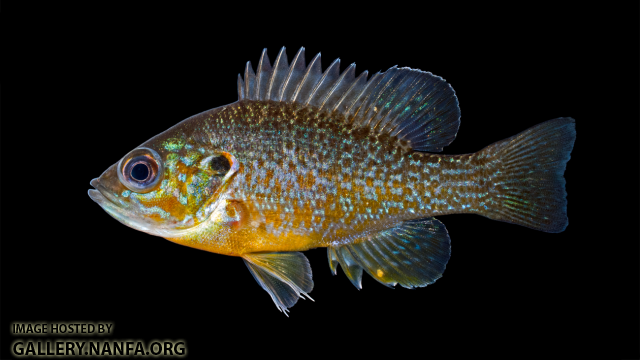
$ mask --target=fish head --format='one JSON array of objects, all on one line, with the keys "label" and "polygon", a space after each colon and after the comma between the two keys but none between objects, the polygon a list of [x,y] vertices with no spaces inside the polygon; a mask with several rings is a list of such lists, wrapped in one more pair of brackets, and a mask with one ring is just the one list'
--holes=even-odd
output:
[{"label": "fish head", "polygon": [[177,235],[206,221],[217,206],[224,198],[225,191],[240,166],[233,155],[223,151],[207,149],[195,145],[185,136],[170,137],[160,136],[145,143],[131,151],[110,167],[98,178],[93,179],[90,183],[95,189],[89,190],[89,196],[110,215],[125,225],[140,231],[165,238]]}]

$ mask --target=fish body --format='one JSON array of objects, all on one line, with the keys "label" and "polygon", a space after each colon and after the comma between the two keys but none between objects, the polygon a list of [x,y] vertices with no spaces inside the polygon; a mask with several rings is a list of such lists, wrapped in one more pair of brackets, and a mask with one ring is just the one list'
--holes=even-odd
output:
[{"label": "fish body", "polygon": [[457,155],[436,154],[456,136],[460,115],[458,103],[452,88],[441,78],[418,70],[393,68],[368,80],[366,71],[356,79],[353,65],[339,75],[339,61],[320,74],[319,55],[306,67],[302,48],[289,66],[283,48],[272,68],[264,52],[256,74],[248,63],[244,78],[238,76],[239,101],[198,114],[145,142],[91,182],[94,187],[89,193],[108,213],[126,225],[186,246],[221,254],[242,257],[257,281],[285,313],[302,295],[307,296],[313,286],[309,264],[300,251],[327,246],[329,264],[335,275],[338,263],[355,286],[360,288],[363,270],[387,286],[419,287],[431,284],[442,275],[450,254],[450,243],[446,228],[434,216],[471,213],[548,232],[562,232],[567,224],[563,173],[575,139],[574,119],[567,118],[551,120],[471,154]]},{"label": "fish body", "polygon": [[[398,142],[345,125],[342,117],[331,117],[310,108],[301,111],[292,105],[265,101],[248,101],[244,100],[212,112],[204,113],[193,119],[195,129],[206,129],[206,142],[190,142],[195,149],[212,142],[225,151],[235,154],[244,167],[227,190],[229,198],[242,203],[233,207],[242,214],[240,228],[249,231],[230,234],[229,245],[217,247],[215,252],[232,255],[263,251],[297,251],[358,241],[363,233],[380,231],[405,220],[455,213],[483,212],[487,177],[491,177],[491,162],[472,154],[451,156],[408,151]],[[186,143],[197,138],[187,133],[173,139],[169,144]],[[190,244],[207,243],[207,233],[189,239]],[[253,236],[254,231],[262,232],[260,236]],[[180,193],[187,193],[184,186]]]}]

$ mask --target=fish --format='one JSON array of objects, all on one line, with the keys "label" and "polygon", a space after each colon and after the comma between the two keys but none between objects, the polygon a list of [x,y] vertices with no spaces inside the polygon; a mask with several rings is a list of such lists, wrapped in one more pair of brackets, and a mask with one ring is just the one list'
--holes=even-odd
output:
[{"label": "fish", "polygon": [[428,286],[442,277],[451,254],[451,242],[445,225],[435,217],[452,214],[472,214],[549,233],[563,232],[568,224],[564,173],[576,138],[575,119],[566,117],[549,120],[470,154],[446,155],[439,153],[455,139],[460,123],[460,109],[455,91],[444,79],[429,72],[397,66],[369,77],[368,70],[356,75],[354,62],[341,72],[339,58],[322,72],[320,52],[307,65],[304,47],[298,51],[290,64],[284,46],[272,66],[265,48],[255,71],[250,61],[237,79],[238,101],[187,118],[136,147],[92,181],[88,196],[112,217],[129,227],[182,245],[214,253],[242,258],[255,280],[268,293],[278,309],[286,315],[300,298],[309,297],[314,285],[310,263],[302,251],[326,247],[329,268],[335,276],[339,266],[355,287],[361,290],[363,271],[387,287],[415,288]]}]

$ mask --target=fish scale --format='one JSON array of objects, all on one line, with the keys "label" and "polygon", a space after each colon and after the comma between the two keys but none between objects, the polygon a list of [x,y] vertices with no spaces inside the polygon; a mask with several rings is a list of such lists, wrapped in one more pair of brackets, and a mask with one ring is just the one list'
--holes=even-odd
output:
[{"label": "fish scale", "polygon": [[360,290],[364,271],[384,286],[422,287],[434,283],[443,273],[451,253],[447,228],[434,216],[471,213],[552,233],[563,231],[568,224],[564,173],[575,139],[575,120],[568,118],[551,119],[472,154],[452,155],[437,154],[455,138],[460,122],[460,111],[454,90],[442,78],[421,70],[393,67],[368,79],[366,71],[355,77],[355,63],[340,74],[340,62],[336,59],[323,74],[318,53],[307,66],[303,47],[289,64],[284,47],[272,66],[264,50],[255,73],[249,62],[237,80],[239,101],[188,118],[131,151],[92,182],[89,196],[114,218],[132,228],[193,248],[242,258],[259,285],[269,294],[279,310],[285,312],[313,289],[310,263],[300,251],[326,246],[330,270],[335,274],[339,265],[349,280]]},{"label": "fish scale", "polygon": [[245,100],[227,107],[221,113],[200,119],[209,133],[208,142],[223,144],[222,150],[235,153],[245,167],[229,189],[229,197],[247,202],[251,213],[257,215],[251,221],[258,226],[264,226],[268,233],[279,238],[276,248],[261,251],[292,251],[298,243],[287,244],[287,234],[310,237],[309,248],[346,243],[365,230],[373,231],[401,221],[454,213],[483,213],[487,198],[486,179],[490,178],[488,162],[473,154],[459,155],[445,155],[416,152],[405,152],[398,139],[388,138],[384,142],[347,124],[342,116],[335,116],[307,107],[301,109],[291,104]]}]

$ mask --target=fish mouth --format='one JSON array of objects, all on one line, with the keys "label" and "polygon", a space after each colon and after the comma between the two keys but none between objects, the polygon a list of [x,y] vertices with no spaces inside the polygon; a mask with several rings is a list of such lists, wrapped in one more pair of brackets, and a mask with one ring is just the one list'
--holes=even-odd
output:
[{"label": "fish mouth", "polygon": [[88,190],[88,196],[110,215],[119,221],[127,225],[127,219],[129,218],[126,214],[121,204],[119,204],[104,186],[100,183],[98,178],[91,179],[90,185],[95,188]]},{"label": "fish mouth", "polygon": [[88,190],[89,197],[94,201],[104,210],[110,215],[121,223],[137,230],[156,235],[151,227],[143,222],[139,221],[133,217],[125,209],[115,198],[100,182],[98,178],[91,179],[90,185],[95,188]]},{"label": "fish mouth", "polygon": [[105,200],[109,202],[111,206],[121,207],[121,204],[117,203],[113,196],[99,183],[99,178],[95,178],[91,180],[90,185],[94,187],[94,189],[90,189],[88,192],[89,197],[104,208]]},{"label": "fish mouth", "polygon": [[149,221],[137,217],[135,213],[128,210],[126,206],[121,203],[100,183],[99,178],[93,178],[89,184],[95,188],[88,190],[89,197],[111,216],[123,224],[136,230],[144,232],[151,235],[165,237],[174,235],[179,232],[173,231],[169,229],[164,229],[153,224]]}]

